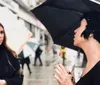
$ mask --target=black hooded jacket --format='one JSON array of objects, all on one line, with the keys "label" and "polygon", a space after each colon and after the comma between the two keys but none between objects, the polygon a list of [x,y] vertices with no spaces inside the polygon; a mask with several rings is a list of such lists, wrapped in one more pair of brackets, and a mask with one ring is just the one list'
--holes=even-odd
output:
[{"label": "black hooded jacket", "polygon": [[[18,73],[18,72],[20,68],[20,66],[17,58],[15,58],[12,54],[5,46],[1,45],[0,48],[0,79],[2,79],[6,81],[7,83],[7,85],[21,85],[22,81]],[[13,67],[7,62],[10,61],[10,62],[13,66]]]}]

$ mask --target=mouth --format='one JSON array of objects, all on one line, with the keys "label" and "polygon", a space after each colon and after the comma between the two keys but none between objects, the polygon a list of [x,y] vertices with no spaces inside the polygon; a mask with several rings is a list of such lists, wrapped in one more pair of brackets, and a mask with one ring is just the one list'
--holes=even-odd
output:
[{"label": "mouth", "polygon": [[75,34],[74,37],[75,39]]},{"label": "mouth", "polygon": [[0,40],[1,43],[3,41],[1,40]]},{"label": "mouth", "polygon": [[75,41],[75,37],[73,40]]},{"label": "mouth", "polygon": [[74,41],[75,39],[75,34],[73,39]]}]

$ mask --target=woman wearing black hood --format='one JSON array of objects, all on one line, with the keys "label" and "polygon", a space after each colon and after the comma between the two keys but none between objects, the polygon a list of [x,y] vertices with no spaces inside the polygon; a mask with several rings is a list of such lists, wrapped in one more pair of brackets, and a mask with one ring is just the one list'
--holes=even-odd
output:
[{"label": "woman wearing black hood", "polygon": [[20,67],[18,60],[15,56],[17,56],[15,52],[8,47],[6,43],[6,36],[4,28],[2,24],[0,22],[0,85],[22,85],[22,81],[20,77],[19,71]]}]

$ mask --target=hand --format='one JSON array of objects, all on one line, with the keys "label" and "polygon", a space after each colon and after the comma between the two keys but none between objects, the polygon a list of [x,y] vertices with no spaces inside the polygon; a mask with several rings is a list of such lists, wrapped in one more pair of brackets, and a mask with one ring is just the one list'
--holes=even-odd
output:
[{"label": "hand", "polygon": [[0,85],[7,85],[6,81],[4,80],[0,80]]},{"label": "hand", "polygon": [[72,79],[73,75],[68,71],[64,68],[65,67],[60,64],[59,64],[57,65],[56,65],[54,77],[55,77],[59,84],[60,85],[73,85]]},{"label": "hand", "polygon": [[22,74],[23,74],[23,71],[21,63],[20,66],[19,73]]}]

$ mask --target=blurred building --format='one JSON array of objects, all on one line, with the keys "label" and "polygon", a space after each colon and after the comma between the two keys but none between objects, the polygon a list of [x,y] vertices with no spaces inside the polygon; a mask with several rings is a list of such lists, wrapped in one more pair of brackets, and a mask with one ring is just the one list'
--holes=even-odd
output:
[{"label": "blurred building", "polygon": [[46,30],[44,26],[38,21],[30,11],[30,10],[34,8],[40,4],[43,3],[44,0],[0,0],[0,6],[4,6],[8,8],[9,8],[9,10],[13,11],[14,14],[17,15],[19,21],[25,25],[33,34],[33,38],[36,38],[38,42],[39,41],[42,40],[44,43],[45,38],[45,34]]}]

